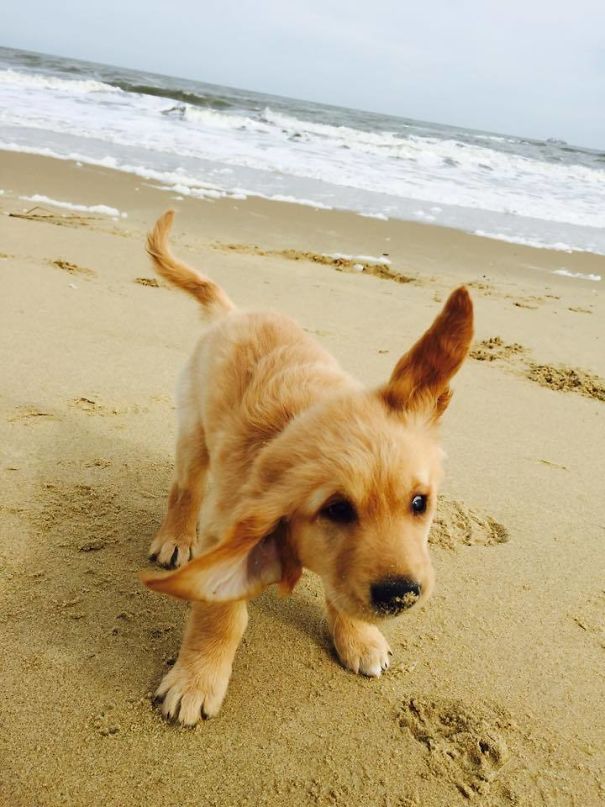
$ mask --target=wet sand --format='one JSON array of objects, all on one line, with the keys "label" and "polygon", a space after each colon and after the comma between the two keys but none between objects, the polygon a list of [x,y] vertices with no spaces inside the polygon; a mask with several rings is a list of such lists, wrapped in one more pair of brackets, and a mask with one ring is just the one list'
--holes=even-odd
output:
[{"label": "wet sand", "polygon": [[[604,802],[604,559],[605,334],[602,283],[552,275],[555,269],[605,276],[605,257],[531,249],[421,224],[387,221],[260,200],[186,200],[133,176],[46,158],[0,153],[0,312],[2,385],[0,403],[0,561],[2,705],[0,716],[0,803],[13,807],[95,805],[367,805],[371,807],[455,807],[459,805],[597,805]],[[446,481],[431,539],[438,587],[427,607],[390,622],[384,629],[394,651],[392,667],[379,681],[358,677],[340,667],[326,638],[320,583],[307,573],[290,599],[268,591],[252,604],[250,625],[237,656],[229,693],[220,716],[189,731],[164,722],[151,702],[152,692],[177,653],[185,606],[145,590],[136,577],[162,515],[173,464],[175,380],[202,327],[191,300],[155,282],[143,248],[145,233],[161,211],[176,207],[175,250],[222,284],[242,308],[272,307],[294,316],[368,385],[382,383],[401,354],[430,322],[452,286],[465,281],[473,292],[477,323],[476,346],[458,378],[442,432],[448,456]],[[36,194],[84,205],[106,204],[128,214],[124,219],[73,211],[19,199]],[[376,261],[324,257],[335,253],[384,259]]]}]

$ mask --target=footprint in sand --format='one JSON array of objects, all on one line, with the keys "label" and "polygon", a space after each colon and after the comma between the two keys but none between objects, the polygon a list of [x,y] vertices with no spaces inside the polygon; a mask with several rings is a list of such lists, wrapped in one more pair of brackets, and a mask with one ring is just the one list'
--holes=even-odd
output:
[{"label": "footprint in sand", "polygon": [[96,487],[86,484],[78,484],[72,485],[55,482],[43,483],[41,489],[47,514],[51,521],[83,517],[87,519],[103,519],[115,513],[115,506],[114,501],[117,495],[116,491]]},{"label": "footprint in sand", "polygon": [[136,404],[125,405],[119,407],[106,405],[94,398],[82,396],[71,401],[70,404],[89,415],[108,416],[135,414],[145,413],[149,411],[148,407]]},{"label": "footprint in sand", "polygon": [[83,397],[72,399],[71,404],[82,411],[88,414],[100,415],[117,414],[117,410],[110,409],[93,398]]},{"label": "footprint in sand", "polygon": [[289,249],[267,253],[281,256],[290,260],[311,262],[329,266],[338,271],[344,272],[361,273],[404,284],[418,281],[415,277],[409,276],[395,270],[386,262],[365,260],[361,257],[352,257],[332,255]]},{"label": "footprint in sand", "polygon": [[134,281],[136,283],[144,286],[157,288],[160,287],[160,283],[154,278],[141,277],[137,277]]},{"label": "footprint in sand", "polygon": [[332,336],[333,332],[328,330],[318,329],[309,328],[303,327],[303,330],[308,333],[321,337],[325,337]]},{"label": "footprint in sand", "polygon": [[85,462],[84,465],[85,468],[100,468],[104,469],[108,468],[112,465],[112,461],[106,458],[95,458],[95,459]]},{"label": "footprint in sand", "polygon": [[35,407],[22,406],[17,408],[15,414],[8,418],[9,422],[52,420],[58,420],[57,414]]},{"label": "footprint in sand", "polygon": [[50,261],[50,264],[72,275],[78,275],[88,279],[96,277],[96,272],[91,269],[83,267],[69,261],[61,259],[55,259]]},{"label": "footprint in sand", "polygon": [[489,283],[477,280],[469,282],[466,285],[483,296],[501,298],[500,299],[512,301],[513,305],[518,308],[537,310],[550,299],[560,299],[558,296],[550,294],[542,296],[531,295],[529,296],[520,296],[516,294],[505,293]]},{"label": "footprint in sand", "polygon": [[605,401],[605,381],[598,376],[587,372],[583,370],[561,366],[543,365],[531,362],[526,370],[526,374],[529,379],[541,385],[554,390],[573,392],[601,401]]},{"label": "footprint in sand", "polygon": [[533,310],[537,310],[539,307],[538,303],[531,300],[513,300],[513,304],[515,307]]},{"label": "footprint in sand", "polygon": [[515,726],[509,715],[502,709],[495,707],[468,705],[456,700],[413,697],[405,700],[397,719],[402,730],[408,730],[417,741],[426,747],[428,754],[425,760],[431,774],[448,781],[469,799],[479,795],[486,796],[497,780],[503,767],[510,758],[509,746]]},{"label": "footprint in sand", "polygon": [[445,496],[439,496],[436,514],[429,537],[429,541],[432,545],[454,550],[458,545],[468,545],[491,546],[508,542],[510,537],[508,531],[505,527],[490,516],[480,515],[460,502]]},{"label": "footprint in sand", "polygon": [[572,368],[562,365],[539,364],[530,360],[528,349],[518,343],[506,344],[499,335],[484,340],[474,346],[468,355],[473,359],[486,362],[500,361],[513,365],[518,365],[521,369],[526,378],[547,388],[559,391],[572,392],[601,401],[605,401],[605,381],[598,376],[582,369]]},{"label": "footprint in sand", "polygon": [[83,227],[89,227],[91,221],[101,221],[100,217],[80,215],[69,213],[62,214],[54,213],[43,207],[37,206],[25,212],[10,212],[8,217],[18,218],[30,221],[47,223],[60,226]]},{"label": "footprint in sand", "polygon": [[420,283],[418,278],[404,274],[393,269],[388,261],[384,262],[366,259],[362,256],[354,257],[324,254],[294,249],[272,250],[264,250],[256,245],[246,244],[223,244],[215,241],[211,247],[218,250],[263,256],[278,256],[294,261],[306,261],[328,266],[338,271],[364,274],[373,276],[403,284],[412,282]]},{"label": "footprint in sand", "polygon": [[489,283],[481,281],[469,281],[466,285],[470,288],[480,293],[485,296],[493,296],[496,292],[495,287]]},{"label": "footprint in sand", "polygon": [[527,353],[527,349],[518,343],[512,343],[508,344],[503,341],[501,337],[496,336],[479,342],[471,351],[469,356],[475,360],[492,362],[498,360],[507,360],[522,356]]},{"label": "footprint in sand", "polygon": [[591,637],[605,650],[605,589],[596,595],[587,598],[585,602],[581,605],[577,612],[570,616],[576,624]]},{"label": "footprint in sand", "polygon": [[154,502],[150,504],[147,496],[142,503],[133,501],[132,495],[123,496],[122,485],[110,479],[104,484],[72,484],[56,481],[42,483],[38,499],[40,506],[28,508],[27,515],[34,528],[46,535],[54,534],[63,541],[59,546],[77,549],[81,553],[95,552],[128,536],[141,533],[151,534],[159,515]]},{"label": "footprint in sand", "polygon": [[533,295],[524,297],[510,294],[505,294],[504,299],[511,300],[515,307],[536,310],[547,301],[545,297]]}]

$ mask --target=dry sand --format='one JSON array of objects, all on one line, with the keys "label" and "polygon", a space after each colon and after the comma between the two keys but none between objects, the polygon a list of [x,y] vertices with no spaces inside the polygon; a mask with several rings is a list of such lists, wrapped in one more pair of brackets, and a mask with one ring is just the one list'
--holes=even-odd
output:
[{"label": "dry sand", "polygon": [[[36,157],[0,154],[1,377],[0,556],[2,707],[0,714],[0,802],[5,806],[112,805],[339,805],[451,807],[458,805],[596,805],[604,803],[604,550],[605,363],[602,284],[554,276],[555,267],[605,275],[604,257],[529,249],[423,225],[388,222],[258,200],[209,202],[181,199],[129,175]],[[352,371],[371,385],[383,381],[400,354],[431,320],[451,287],[463,280],[474,290],[478,345],[455,382],[456,392],[443,429],[448,459],[447,479],[432,537],[438,587],[428,607],[391,622],[385,630],[395,652],[392,668],[378,681],[344,672],[333,656],[323,624],[320,585],[307,574],[290,599],[279,599],[271,590],[255,601],[221,716],[190,731],[162,722],[150,696],[178,649],[184,606],[144,590],[136,576],[163,511],[172,466],[175,421],[172,397],[176,377],[202,326],[192,301],[154,282],[143,249],[144,234],[157,215],[171,204],[178,208],[175,248],[210,274],[244,307],[273,307],[293,315]],[[47,219],[8,216],[34,206],[18,197],[35,193],[76,203],[113,205],[129,215],[119,221],[51,208],[36,212]],[[400,282],[313,257],[333,252],[389,257]]]}]

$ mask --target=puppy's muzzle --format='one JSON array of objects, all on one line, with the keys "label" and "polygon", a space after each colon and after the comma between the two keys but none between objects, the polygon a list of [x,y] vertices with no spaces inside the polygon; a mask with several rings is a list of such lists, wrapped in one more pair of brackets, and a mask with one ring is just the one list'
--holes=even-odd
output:
[{"label": "puppy's muzzle", "polygon": [[398,577],[383,580],[371,586],[371,598],[374,611],[384,615],[394,615],[413,606],[419,599],[421,595],[421,585],[417,582],[408,578]]}]

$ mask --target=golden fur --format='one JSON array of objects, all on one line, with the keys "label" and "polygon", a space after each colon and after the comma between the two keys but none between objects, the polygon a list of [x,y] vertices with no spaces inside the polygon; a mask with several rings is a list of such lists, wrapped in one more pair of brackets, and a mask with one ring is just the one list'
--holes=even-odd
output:
[{"label": "golden fur", "polygon": [[398,362],[387,384],[376,390],[366,390],[340,368],[335,359],[293,321],[276,313],[239,312],[220,287],[173,257],[167,245],[173,214],[170,210],[159,219],[148,238],[148,249],[159,275],[193,295],[213,321],[201,338],[181,378],[178,399],[179,428],[175,479],[170,492],[167,513],[149,552],[161,565],[177,567],[166,575],[142,575],[149,588],[194,602],[178,659],[158,688],[164,714],[188,725],[218,713],[228,686],[233,658],[247,623],[246,601],[274,582],[291,591],[304,567],[318,573],[325,588],[329,626],[340,661],[352,671],[377,676],[389,665],[390,647],[374,623],[431,595],[433,574],[427,543],[442,471],[437,422],[451,399],[449,381],[465,358],[473,336],[472,303],[464,286],[454,291],[430,329]]}]

